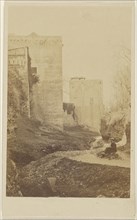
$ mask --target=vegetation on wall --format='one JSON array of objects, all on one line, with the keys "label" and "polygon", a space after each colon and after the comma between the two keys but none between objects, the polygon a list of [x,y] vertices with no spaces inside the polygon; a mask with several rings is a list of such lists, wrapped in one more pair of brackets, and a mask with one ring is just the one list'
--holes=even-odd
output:
[{"label": "vegetation on wall", "polygon": [[26,102],[28,99],[28,98],[24,90],[23,85],[23,78],[19,75],[19,71],[14,67],[9,67],[8,72],[8,132],[10,133],[15,129],[16,125],[16,120],[19,114],[24,114],[24,112],[23,111],[26,104]]},{"label": "vegetation on wall", "polygon": [[39,82],[39,77],[37,73],[37,68],[35,67],[31,67],[31,59],[32,58],[28,57],[28,70],[29,78],[29,82],[30,92],[32,89],[33,85],[34,85]]},{"label": "vegetation on wall", "polygon": [[33,96],[33,92],[34,84],[35,86],[38,82],[39,84],[39,77],[37,73],[37,68],[35,67],[31,67],[31,59],[32,58],[28,57],[28,62],[29,60],[28,65],[28,71],[29,87],[29,92],[30,98],[29,96],[30,100],[29,99],[30,103],[30,112],[32,119],[33,117],[33,111],[34,105]]}]

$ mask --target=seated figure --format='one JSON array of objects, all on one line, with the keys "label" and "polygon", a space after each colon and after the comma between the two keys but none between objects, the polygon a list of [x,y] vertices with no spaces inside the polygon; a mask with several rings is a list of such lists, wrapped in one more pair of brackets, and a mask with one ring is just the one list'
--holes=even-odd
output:
[{"label": "seated figure", "polygon": [[110,154],[114,154],[118,151],[117,150],[116,144],[113,138],[111,140],[111,146],[106,148],[104,152],[104,153],[108,155]]}]

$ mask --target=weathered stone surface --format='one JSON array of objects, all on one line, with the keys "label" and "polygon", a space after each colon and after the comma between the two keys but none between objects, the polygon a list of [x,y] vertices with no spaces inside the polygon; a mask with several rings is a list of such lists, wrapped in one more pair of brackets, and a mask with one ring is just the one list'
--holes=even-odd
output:
[{"label": "weathered stone surface", "polygon": [[6,196],[10,196],[21,197],[22,195],[18,182],[18,173],[16,165],[8,156],[7,165],[7,173],[6,180],[7,178],[6,187]]},{"label": "weathered stone surface", "polygon": [[[18,111],[22,114],[26,116],[30,117],[30,103],[29,84],[28,76],[29,72],[29,61],[30,57],[29,56],[29,52],[27,47],[23,47],[19,48],[13,49],[8,50],[8,75],[10,81],[12,78],[12,82],[8,82],[13,84],[10,86],[9,84],[9,91],[11,88],[15,91],[14,93],[14,99],[16,95],[17,96],[18,96],[16,101],[18,102]],[[18,85],[17,84],[17,79],[19,83],[20,81],[20,85]],[[18,97],[22,95],[23,97],[23,102],[21,98],[22,97]],[[7,97],[10,99],[11,99],[11,97]],[[19,90],[17,91],[16,92],[15,90]],[[16,87],[18,86],[18,88]],[[21,93],[23,94],[20,94]],[[11,105],[10,106],[11,108]]]},{"label": "weathered stone surface", "polygon": [[102,95],[103,90],[102,81],[98,80],[87,80],[84,78],[72,78],[70,81],[70,101],[76,106],[75,111],[78,118],[78,123],[81,125],[86,125],[95,130],[98,131],[100,130],[100,126],[102,113],[103,109],[103,93]]},{"label": "weathered stone surface", "polygon": [[62,107],[63,99],[63,91],[62,86],[63,88],[62,77],[62,42],[61,37],[51,37],[39,36],[34,33],[30,34],[32,35],[26,36],[9,36],[9,40],[8,45],[9,45],[9,49],[23,47],[28,47],[31,59],[31,66],[37,68],[37,72],[39,76],[39,84],[35,85],[32,92],[33,96],[32,98],[33,102],[33,106],[32,117],[39,120],[44,123],[48,123],[49,124],[57,127],[61,129],[63,128],[63,111]]}]

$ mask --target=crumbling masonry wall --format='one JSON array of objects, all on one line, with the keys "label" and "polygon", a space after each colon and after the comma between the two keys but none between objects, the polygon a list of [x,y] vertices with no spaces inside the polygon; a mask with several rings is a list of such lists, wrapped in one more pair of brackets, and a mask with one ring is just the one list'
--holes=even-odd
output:
[{"label": "crumbling masonry wall", "polygon": [[29,72],[30,66],[29,68],[30,63],[29,60],[30,62],[29,52],[27,47],[22,48],[12,49],[8,51],[8,112],[8,134],[14,134],[14,130],[16,127],[17,119],[19,115],[23,115],[27,117],[30,117],[30,102],[29,83]]},{"label": "crumbling masonry wall", "polygon": [[32,96],[33,104],[33,108],[31,112],[31,117],[39,120],[42,122],[51,126],[55,126],[61,129],[63,128],[63,111],[62,107],[63,99],[63,92],[62,69],[62,42],[61,37],[51,37],[39,36],[34,33],[30,34],[32,35],[26,36],[18,36],[14,35],[9,36],[9,41],[8,43],[9,49],[14,48],[24,47],[28,46],[31,59],[31,66],[37,68],[37,72],[39,76],[39,83],[33,86],[33,92],[32,90],[33,98]]},{"label": "crumbling masonry wall", "polygon": [[[19,48],[13,49],[8,50],[8,77],[9,81],[13,80],[11,86],[12,88],[13,89],[18,91],[14,92],[14,97],[16,93],[16,96],[22,95],[22,98],[20,97],[17,98],[16,103],[18,105],[18,109],[19,113],[28,116],[26,117],[30,117],[30,104],[29,85],[29,61],[30,57],[29,56],[29,52],[27,47],[23,47]],[[8,97],[9,101],[11,98],[12,97]],[[12,89],[10,88],[8,88],[8,89]],[[19,85],[16,84],[18,83]]]}]

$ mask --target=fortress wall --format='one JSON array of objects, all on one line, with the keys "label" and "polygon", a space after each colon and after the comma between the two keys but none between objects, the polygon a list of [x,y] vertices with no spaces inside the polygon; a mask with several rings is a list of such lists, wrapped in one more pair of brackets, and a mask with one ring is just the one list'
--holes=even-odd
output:
[{"label": "fortress wall", "polygon": [[49,37],[39,36],[34,33],[28,36],[9,36],[9,48],[17,48],[21,46],[25,46],[29,47],[30,54],[31,60],[31,67],[37,67],[37,72],[39,76],[40,82],[33,87],[33,106],[32,117],[36,118],[46,124],[56,126],[62,129],[63,127],[63,111],[62,107],[63,101],[63,92],[62,69],[62,42],[61,37]]},{"label": "fortress wall", "polygon": [[[28,75],[29,55],[28,48],[26,47],[20,47],[22,48],[13,49],[9,50],[8,53],[8,74],[12,74],[12,76],[9,76],[9,79],[13,79],[13,77],[16,79],[12,80],[12,85],[10,86],[15,87],[14,90],[15,91],[16,89],[15,95],[16,93],[18,106],[21,115],[22,114],[23,114],[29,117],[30,117],[30,107],[29,84]],[[15,85],[19,80],[21,84],[22,85]],[[22,98],[24,101],[21,100],[21,97],[20,98],[19,95],[21,96],[22,95]],[[8,97],[9,99],[11,98],[9,97]],[[8,89],[10,89],[9,87]],[[22,91],[19,91],[20,90]]]}]

